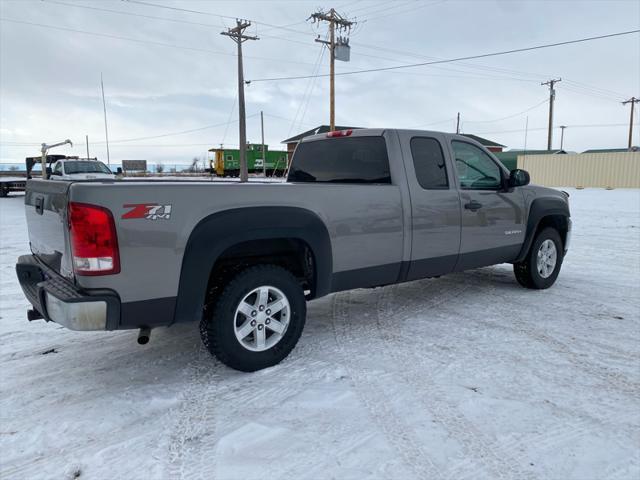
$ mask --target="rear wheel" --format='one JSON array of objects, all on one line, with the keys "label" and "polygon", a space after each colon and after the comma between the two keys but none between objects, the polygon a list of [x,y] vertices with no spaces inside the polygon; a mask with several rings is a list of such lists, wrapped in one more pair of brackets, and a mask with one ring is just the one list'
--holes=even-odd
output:
[{"label": "rear wheel", "polygon": [[286,357],[295,346],[303,330],[306,314],[306,303],[302,287],[291,273],[280,267],[273,265],[262,265],[249,268],[238,274],[225,286],[215,304],[212,314],[203,318],[201,326],[201,334],[203,342],[210,352],[222,362],[234,369],[250,372],[276,365]]},{"label": "rear wheel", "polygon": [[540,231],[534,240],[530,250],[524,261],[514,264],[514,272],[517,280],[522,286],[532,289],[547,289],[555,283],[561,267],[563,259],[563,245],[562,240],[557,230],[549,227]]}]

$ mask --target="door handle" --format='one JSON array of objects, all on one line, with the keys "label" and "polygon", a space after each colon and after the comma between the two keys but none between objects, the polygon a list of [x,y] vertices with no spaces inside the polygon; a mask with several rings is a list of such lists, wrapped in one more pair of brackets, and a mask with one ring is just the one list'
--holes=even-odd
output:
[{"label": "door handle", "polygon": [[464,205],[465,209],[466,209],[470,210],[474,212],[482,208],[482,204],[474,200]]},{"label": "door handle", "polygon": [[44,197],[36,197],[35,202],[35,207],[36,213],[40,214],[38,215],[43,215],[44,207]]}]

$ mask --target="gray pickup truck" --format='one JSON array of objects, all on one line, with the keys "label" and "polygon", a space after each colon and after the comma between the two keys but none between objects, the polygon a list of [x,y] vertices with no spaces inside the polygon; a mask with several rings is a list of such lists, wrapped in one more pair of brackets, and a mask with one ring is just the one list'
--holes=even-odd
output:
[{"label": "gray pickup truck", "polygon": [[34,308],[28,312],[28,319],[44,318],[75,330],[140,329],[139,343],[147,343],[151,328],[200,320],[202,339],[210,351],[221,361],[238,370],[253,371],[277,364],[295,347],[305,323],[306,301],[339,291],[392,284],[502,263],[513,263],[516,280],[526,288],[545,289],[555,282],[569,243],[571,224],[567,193],[529,184],[529,175],[523,170],[508,171],[485,148],[464,136],[424,131],[362,128],[306,137],[296,148],[286,183],[187,181],[131,181],[115,180],[59,181],[32,180],[27,183],[25,206],[32,254],[19,257],[16,269],[23,291]]}]

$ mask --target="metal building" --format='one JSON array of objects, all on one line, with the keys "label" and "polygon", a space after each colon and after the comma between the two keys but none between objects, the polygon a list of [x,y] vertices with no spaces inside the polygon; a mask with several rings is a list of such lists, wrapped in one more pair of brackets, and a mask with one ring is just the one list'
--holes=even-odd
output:
[{"label": "metal building", "polygon": [[517,162],[517,167],[526,170],[530,173],[532,183],[553,187],[587,187],[610,188],[640,188],[640,151],[625,151],[623,152],[604,152],[573,154],[518,155]]}]

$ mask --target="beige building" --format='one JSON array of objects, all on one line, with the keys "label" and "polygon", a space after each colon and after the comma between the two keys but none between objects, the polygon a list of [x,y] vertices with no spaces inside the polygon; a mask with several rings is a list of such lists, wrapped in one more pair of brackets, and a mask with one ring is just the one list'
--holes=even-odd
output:
[{"label": "beige building", "polygon": [[526,170],[530,173],[532,182],[540,185],[554,187],[588,187],[611,188],[640,188],[640,151],[633,152],[614,152],[566,154],[518,155],[517,160],[517,167]]}]

